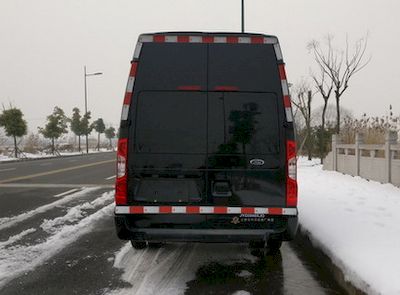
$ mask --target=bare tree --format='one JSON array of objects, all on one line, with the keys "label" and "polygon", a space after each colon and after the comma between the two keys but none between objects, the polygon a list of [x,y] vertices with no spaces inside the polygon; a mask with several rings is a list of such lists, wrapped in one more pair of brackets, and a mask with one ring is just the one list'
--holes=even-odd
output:
[{"label": "bare tree", "polygon": [[[371,58],[365,59],[365,54],[368,42],[368,36],[359,39],[354,45],[354,49],[350,52],[348,39],[346,36],[346,43],[345,50],[338,50],[333,47],[332,41],[333,37],[328,35],[326,39],[326,48],[322,48],[318,41],[313,40],[308,45],[309,50],[313,53],[314,58],[320,69],[332,81],[336,102],[336,109],[337,113],[336,124],[336,132],[340,133],[340,98],[349,86],[349,82],[351,78],[368,64]],[[329,93],[325,91],[326,94]]]},{"label": "bare tree", "polygon": [[312,157],[312,134],[311,117],[312,119],[311,112],[311,106],[313,94],[310,86],[307,81],[303,79],[298,84],[294,86],[294,99],[292,99],[292,103],[297,107],[297,112],[298,110],[304,119],[306,132],[305,137],[301,145],[300,144],[300,152],[304,144],[305,144],[307,151],[309,161]]},{"label": "bare tree", "polygon": [[[325,125],[326,113],[330,96],[333,89],[333,80],[329,78],[322,65],[318,62],[319,74],[311,73],[311,76],[314,82],[315,86],[317,90],[321,95],[324,102],[322,109],[321,118],[321,124],[318,131],[318,142],[319,156],[322,164],[325,156],[325,151],[326,147],[325,136],[326,132]],[[330,57],[328,55],[328,60]]]}]

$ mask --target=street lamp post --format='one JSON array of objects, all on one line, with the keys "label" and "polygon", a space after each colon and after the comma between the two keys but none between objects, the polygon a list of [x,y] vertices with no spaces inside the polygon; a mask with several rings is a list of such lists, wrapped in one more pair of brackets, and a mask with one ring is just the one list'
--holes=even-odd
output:
[{"label": "street lamp post", "polygon": [[241,0],[241,31],[243,34],[245,30],[244,21],[244,0]]},{"label": "street lamp post", "polygon": [[[89,73],[86,72],[86,66],[84,66],[84,85],[85,109],[85,117],[87,117],[88,110],[87,109],[87,77],[90,76],[102,75],[102,73],[101,72]],[[86,151],[88,154],[88,135],[87,131],[85,135],[86,139]]]}]

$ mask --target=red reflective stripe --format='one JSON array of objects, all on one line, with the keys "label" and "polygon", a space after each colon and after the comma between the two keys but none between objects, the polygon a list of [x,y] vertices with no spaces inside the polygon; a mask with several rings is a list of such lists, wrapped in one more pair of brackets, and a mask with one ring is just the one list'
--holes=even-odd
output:
[{"label": "red reflective stripe", "polygon": [[291,108],[291,101],[289,96],[284,96],[284,107],[287,108]]},{"label": "red reflective stripe", "polygon": [[238,43],[238,37],[228,36],[227,39],[227,43]]},{"label": "red reflective stripe", "polygon": [[214,89],[214,91],[239,91],[239,88],[236,86],[215,86]]},{"label": "red reflective stripe", "polygon": [[164,214],[167,213],[172,213],[172,206],[160,206],[159,211],[159,212]]},{"label": "red reflective stripe", "polygon": [[284,64],[280,64],[278,65],[280,78],[282,80],[286,80],[286,76]]},{"label": "red reflective stripe", "polygon": [[264,37],[251,37],[251,43],[254,44],[263,44],[264,42]]},{"label": "red reflective stripe", "polygon": [[291,159],[292,158],[296,157],[296,142],[288,139],[286,147],[287,161]]},{"label": "red reflective stripe", "polygon": [[129,210],[131,214],[143,214],[144,212],[144,207],[142,206],[132,206],[128,208],[130,209]]},{"label": "red reflective stripe", "polygon": [[130,105],[132,94],[133,93],[126,92],[125,95],[124,99],[123,104],[128,105]]},{"label": "red reflective stripe", "polygon": [[154,35],[153,39],[155,43],[156,42],[165,42],[165,36],[163,35]]},{"label": "red reflective stripe", "polygon": [[254,208],[244,207],[246,208],[241,208],[241,213],[244,214],[253,214],[255,213],[255,209]]},{"label": "red reflective stripe", "polygon": [[283,211],[283,209],[281,208],[270,208],[268,209],[269,213],[269,214],[274,215],[282,215]]},{"label": "red reflective stripe", "polygon": [[181,43],[185,43],[189,42],[189,36],[177,36],[177,42]]},{"label": "red reflective stripe", "polygon": [[130,77],[134,77],[136,76],[137,68],[138,63],[137,62],[133,62],[131,66],[130,74],[129,75]]},{"label": "red reflective stripe", "polygon": [[214,37],[212,36],[203,36],[202,38],[202,42],[205,43],[213,43],[214,41]]},{"label": "red reflective stripe", "polygon": [[296,207],[298,202],[298,188],[297,181],[287,177],[286,194],[286,196],[287,206],[292,207]]},{"label": "red reflective stripe", "polygon": [[[232,207],[235,208],[240,209],[240,211],[236,210],[231,210],[235,212],[235,213],[228,211],[228,207],[224,206],[207,206],[210,210],[200,212],[201,207],[199,206],[126,206],[128,210],[127,214],[193,214],[254,214],[257,212],[255,207]],[[297,205],[297,183],[294,179],[288,182],[288,186],[290,198],[288,200],[288,205],[292,207]],[[290,208],[262,208],[263,210],[261,214],[278,215],[284,215],[282,214],[291,215],[289,212],[285,213],[284,210]],[[117,204],[115,205],[125,205],[125,203]],[[258,208],[259,213],[261,208]],[[267,214],[266,209],[268,212]]]},{"label": "red reflective stripe", "polygon": [[183,86],[178,86],[177,89],[178,90],[195,91],[199,91],[201,90],[201,86],[199,85],[181,85]]},{"label": "red reflective stripe", "polygon": [[200,212],[200,207],[198,206],[190,206],[186,207],[186,213],[191,214],[195,214]]},{"label": "red reflective stripe", "polygon": [[214,207],[214,213],[217,214],[226,214],[227,212],[227,207]]}]

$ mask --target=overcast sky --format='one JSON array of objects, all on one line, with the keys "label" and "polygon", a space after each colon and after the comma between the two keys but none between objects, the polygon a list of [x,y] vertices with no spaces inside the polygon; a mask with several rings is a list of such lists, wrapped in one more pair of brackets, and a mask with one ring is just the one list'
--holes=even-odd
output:
[{"label": "overcast sky", "polygon": [[[56,105],[64,109],[69,116],[74,106],[84,109],[83,66],[87,64],[88,72],[101,71],[103,76],[88,77],[89,106],[94,118],[103,117],[106,122],[117,127],[130,63],[138,34],[145,32],[168,31],[240,31],[240,0],[58,0],[0,0],[0,103],[21,108],[29,124],[30,131],[36,131],[36,127],[44,124],[46,117]],[[277,1],[263,0],[246,0],[246,31],[276,35],[280,40],[290,82],[295,83],[308,75],[314,62],[306,49],[306,43],[312,39],[322,40],[328,33],[335,36],[335,44],[343,47],[346,33],[353,42],[369,32],[369,42],[367,54],[372,56],[371,63],[351,80],[350,87],[343,97],[343,106],[351,109],[356,116],[366,113],[372,115],[384,115],[388,113],[389,103],[393,105],[396,114],[400,114],[400,96],[398,90],[400,82],[400,23],[399,18],[400,4],[399,0],[281,0]],[[315,106],[319,105],[322,98],[315,96]]]}]

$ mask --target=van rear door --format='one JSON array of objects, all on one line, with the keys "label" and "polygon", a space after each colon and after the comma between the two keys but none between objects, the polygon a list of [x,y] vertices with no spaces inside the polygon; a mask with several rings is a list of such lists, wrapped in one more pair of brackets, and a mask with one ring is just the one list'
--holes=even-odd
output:
[{"label": "van rear door", "polygon": [[279,46],[275,37],[252,36],[247,37],[198,35],[190,36],[186,35],[146,35],[141,37],[133,67],[135,71],[134,90],[129,99],[125,99],[129,109],[123,114],[121,124],[121,138],[128,138],[127,173],[127,204],[190,205],[253,207],[273,207],[284,208],[287,204],[287,138],[293,140],[293,124],[287,124],[289,98],[284,74]]},{"label": "van rear door", "polygon": [[[282,136],[279,121],[278,101],[276,93],[254,92],[213,92],[209,94],[208,107],[208,176],[213,204],[232,206],[285,206],[285,164],[282,155],[281,140]],[[225,184],[229,197],[217,193],[218,187]]]},{"label": "van rear door", "polygon": [[277,58],[273,44],[251,44],[213,43],[208,46],[208,154],[209,182],[219,185],[225,180],[231,191],[226,193],[233,195],[229,198],[218,195],[211,183],[211,194],[213,203],[231,206],[285,206],[285,146],[284,111],[281,81],[279,75]]}]

